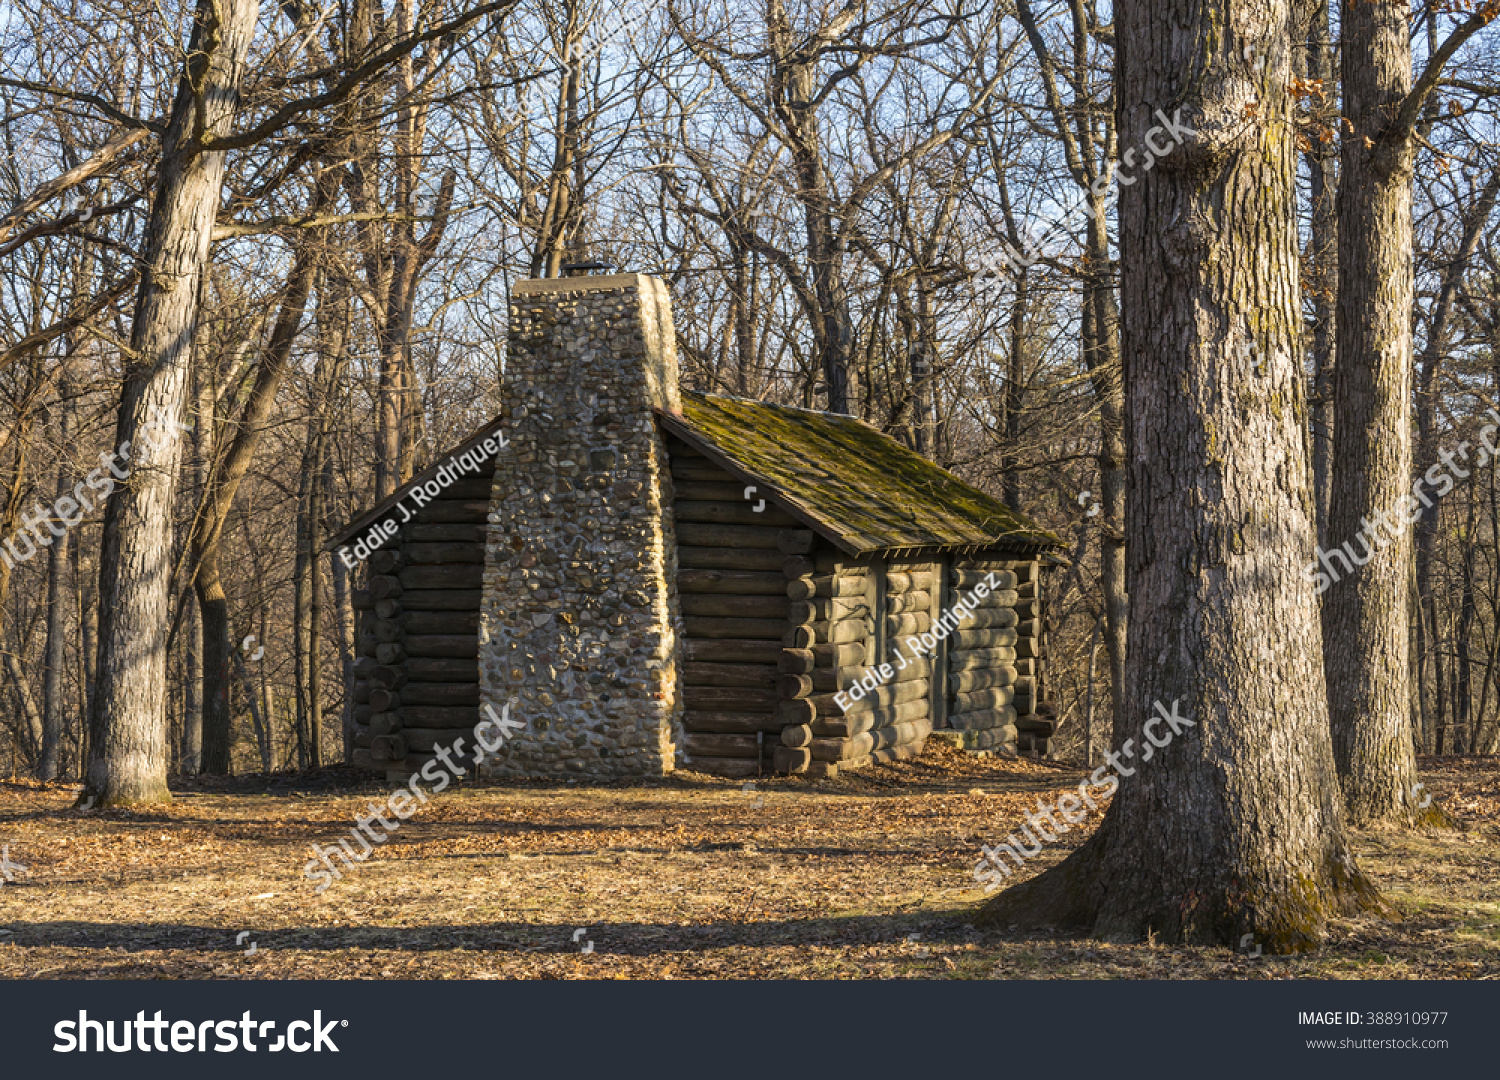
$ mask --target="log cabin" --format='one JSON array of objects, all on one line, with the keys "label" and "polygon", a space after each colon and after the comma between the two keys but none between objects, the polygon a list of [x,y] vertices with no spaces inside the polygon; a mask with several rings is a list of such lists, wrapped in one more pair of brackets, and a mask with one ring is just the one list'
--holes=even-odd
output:
[{"label": "log cabin", "polygon": [[661,280],[628,274],[521,281],[513,290],[501,414],[336,534],[328,549],[365,575],[354,595],[359,639],[352,683],[355,764],[404,779],[462,736],[459,755],[472,755],[476,724],[505,715],[523,728],[478,766],[483,775],[588,779],[659,776],[680,768],[735,778],[800,773],[818,777],[916,755],[935,732],[968,750],[1045,756],[1059,716],[1047,680],[1043,575],[1065,563],[1058,537],[856,417],[680,389],[670,299]]}]

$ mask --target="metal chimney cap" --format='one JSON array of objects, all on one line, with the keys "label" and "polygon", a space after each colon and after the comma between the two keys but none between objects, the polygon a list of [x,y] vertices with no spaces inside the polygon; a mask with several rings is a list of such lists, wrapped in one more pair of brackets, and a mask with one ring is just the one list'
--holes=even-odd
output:
[{"label": "metal chimney cap", "polygon": [[564,277],[584,276],[591,273],[607,272],[615,269],[614,264],[598,261],[564,263],[561,267]]}]

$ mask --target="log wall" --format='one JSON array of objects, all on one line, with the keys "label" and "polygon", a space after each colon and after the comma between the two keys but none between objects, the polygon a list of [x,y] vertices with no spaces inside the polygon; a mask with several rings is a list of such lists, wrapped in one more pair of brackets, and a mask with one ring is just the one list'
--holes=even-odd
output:
[{"label": "log wall", "polygon": [[1046,756],[1055,729],[1056,706],[1047,701],[1040,668],[1046,650],[1041,607],[1041,563],[959,556],[952,562],[948,600],[950,606],[963,597],[974,599],[974,588],[992,575],[995,586],[987,597],[979,598],[974,616],[964,621],[948,642],[948,725],[962,734],[964,748]]},{"label": "log wall", "polygon": [[[849,557],[821,540],[804,555],[791,555],[784,566],[788,595],[795,600],[781,666],[789,681],[784,685],[782,742],[786,749],[778,755],[778,770],[826,777],[874,763],[917,755],[932,729],[931,689],[933,668],[930,659],[906,657],[904,668],[895,659],[903,638],[929,630],[938,565],[929,563],[887,564],[881,557]],[[874,670],[877,685],[855,700],[849,692]],[[877,673],[883,658],[892,665],[891,677],[883,680]]]},{"label": "log wall", "polygon": [[684,708],[679,746],[686,768],[720,776],[753,777],[772,772],[779,746],[781,677],[778,661],[793,602],[788,596],[782,569],[786,548],[809,544],[811,535],[783,512],[744,493],[745,485],[680,440],[668,437],[677,543],[677,584],[681,614],[681,684]]},{"label": "log wall", "polygon": [[[435,750],[463,738],[466,755],[475,742],[472,731],[480,720],[478,636],[486,524],[495,461],[487,459],[476,469],[462,474],[422,507],[409,496],[402,503],[411,516],[363,565],[364,587],[354,591],[358,642],[355,668],[354,765],[385,772],[398,783],[436,757]],[[384,520],[400,521],[404,514],[395,509]]]}]

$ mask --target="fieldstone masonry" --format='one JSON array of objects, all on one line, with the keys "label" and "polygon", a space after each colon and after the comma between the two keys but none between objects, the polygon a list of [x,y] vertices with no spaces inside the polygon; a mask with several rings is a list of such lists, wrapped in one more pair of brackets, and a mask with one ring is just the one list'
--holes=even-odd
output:
[{"label": "fieldstone masonry", "polygon": [[498,454],[487,537],[479,644],[481,702],[526,724],[483,767],[487,775],[601,777],[659,775],[672,771],[681,722],[677,677],[676,555],[668,458],[651,409],[681,410],[670,297],[663,282],[640,274],[522,281],[513,288],[502,416],[510,444]]}]

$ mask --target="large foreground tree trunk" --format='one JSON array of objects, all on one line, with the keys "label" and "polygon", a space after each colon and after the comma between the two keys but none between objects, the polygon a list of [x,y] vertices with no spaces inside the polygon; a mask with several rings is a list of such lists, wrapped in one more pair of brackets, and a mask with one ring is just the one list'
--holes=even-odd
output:
[{"label": "large foreground tree trunk", "polygon": [[[980,916],[987,924],[1081,928],[1103,938],[1236,945],[1248,933],[1269,952],[1289,953],[1318,947],[1331,916],[1382,907],[1347,845],[1328,732],[1316,597],[1300,568],[1314,541],[1313,502],[1305,450],[1294,182],[1295,148],[1285,47],[1259,70],[1244,44],[1288,41],[1289,0],[1129,0],[1116,6],[1120,146],[1147,146],[1148,130],[1180,111],[1183,141],[1122,192],[1119,209],[1128,478],[1126,544],[1130,604],[1124,696],[1139,733],[1119,756],[1119,790],[1097,833],[1063,864],[994,898]],[[1176,710],[1178,734],[1150,721],[1155,701]]]},{"label": "large foreground tree trunk", "polygon": [[[225,151],[202,151],[203,142],[227,133],[235,115],[244,61],[259,13],[256,0],[202,0],[197,7],[186,63],[162,146],[130,343],[131,352],[118,415],[116,442],[129,455],[130,479],[107,501],[100,555],[100,659],[96,691],[91,702],[89,760],[82,799],[101,807],[167,801],[168,739],[166,708],[166,644],[171,621],[172,515],[181,457],[180,423],[184,415],[190,355],[197,324],[199,282],[208,257],[212,229],[219,206]],[[147,424],[155,425],[148,440],[142,437]]]}]

